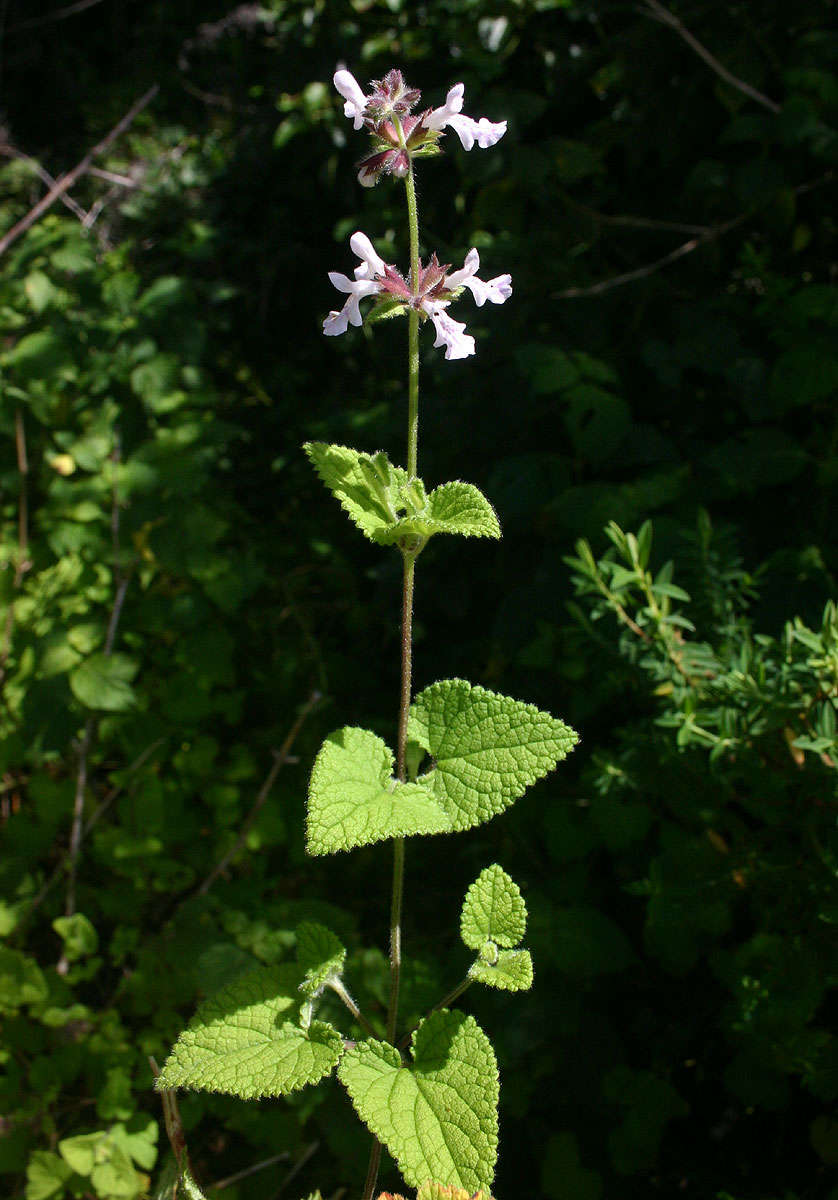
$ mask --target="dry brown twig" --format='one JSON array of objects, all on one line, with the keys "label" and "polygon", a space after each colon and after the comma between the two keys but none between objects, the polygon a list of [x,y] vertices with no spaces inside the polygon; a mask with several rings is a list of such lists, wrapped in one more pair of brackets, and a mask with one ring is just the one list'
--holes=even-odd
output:
[{"label": "dry brown twig", "polygon": [[[18,506],[18,541],[13,588],[14,593],[19,592],[24,576],[31,566],[28,556],[28,475],[29,471],[23,412],[19,407],[15,414],[15,437],[19,483]],[[0,653],[0,686],[2,686],[6,671],[6,663],[11,650],[11,646],[15,615],[15,595],[13,594],[9,601]]]},{"label": "dry brown twig", "polygon": [[59,178],[41,200],[13,226],[0,240],[0,254],[2,254],[46,212],[71,189],[78,180],[89,171],[94,159],[109,149],[113,142],[127,130],[142,110],[152,101],[159,91],[159,85],[155,84],[140,98],[104,138],[92,148],[76,166]]},{"label": "dry brown twig", "polygon": [[235,842],[216,865],[203,882],[195,891],[194,895],[205,895],[244,846],[247,836],[259,813],[267,800],[279,771],[288,760],[291,749],[303,725],[314,708],[322,698],[322,693],[314,689],[302,708],[279,749],[273,752],[274,762],[251,808],[242,825]]},{"label": "dry brown twig", "polygon": [[775,114],[781,112],[781,105],[774,101],[754,87],[731,72],[685,27],[678,17],[657,0],[645,0],[646,6],[655,18],[675,31],[712,70],[730,86],[751,98],[765,108]]}]

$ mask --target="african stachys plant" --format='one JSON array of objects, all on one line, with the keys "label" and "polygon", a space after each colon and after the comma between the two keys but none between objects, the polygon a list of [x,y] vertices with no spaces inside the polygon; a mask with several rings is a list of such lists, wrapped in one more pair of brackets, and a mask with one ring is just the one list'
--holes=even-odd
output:
[{"label": "african stachys plant", "polygon": [[[362,323],[361,300],[374,300],[366,318],[408,317],[407,459],[403,468],[386,456],[314,441],[305,448],[318,474],[362,533],[373,542],[396,549],[403,561],[401,680],[395,754],[375,732],[347,726],[329,735],[316,758],[309,787],[306,844],[310,855],[331,854],[390,840],[394,855],[390,917],[390,984],[385,1036],[380,1038],[351,995],[343,978],[346,952],[334,932],[309,922],[297,929],[297,961],[249,973],[203,1004],[174,1047],[157,1082],[160,1089],[187,1087],[231,1093],[246,1099],[289,1094],[336,1071],[356,1112],[374,1135],[363,1200],[374,1195],[382,1146],[392,1155],[406,1183],[429,1197],[491,1189],[497,1156],[498,1070],[492,1045],[473,1017],[451,1007],[472,982],[512,991],[530,988],[533,964],[522,947],[527,913],[519,888],[498,864],[486,867],[466,892],[459,932],[475,958],[464,979],[411,1031],[399,1028],[402,902],[406,838],[464,831],[499,815],[568,754],[578,737],[567,725],[536,708],[458,679],[442,680],[411,696],[413,587],[416,560],[434,534],[497,538],[501,534],[493,507],[474,485],[454,480],[428,491],[417,472],[420,326],[430,321],[449,361],[475,354],[475,341],[448,312],[466,287],[479,305],[504,303],[512,293],[510,275],[480,280],[478,251],[472,248],[458,271],[439,263],[435,254],[422,264],[414,168],[416,158],[438,155],[445,130],[454,129],[464,149],[492,147],[505,133],[506,125],[463,115],[463,84],[453,85],[443,106],[414,114],[421,96],[393,69],[366,94],[348,71],[340,69],[333,79],[356,130],[367,128],[374,145],[358,169],[361,184],[372,187],[384,174],[405,182],[410,263],[407,273],[384,261],[367,235],[357,231],[349,242],[359,261],[352,278],[335,271],[329,279],[347,301],[324,320],[323,333],[334,337]],[[338,995],[355,1022],[349,1037],[316,1014],[326,989]]]}]

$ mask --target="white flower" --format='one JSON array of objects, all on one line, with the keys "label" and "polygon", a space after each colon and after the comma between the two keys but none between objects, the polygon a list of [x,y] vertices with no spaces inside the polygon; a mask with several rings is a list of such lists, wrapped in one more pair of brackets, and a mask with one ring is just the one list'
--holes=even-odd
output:
[{"label": "white flower", "polygon": [[347,118],[353,119],[354,129],[358,130],[363,128],[367,99],[354,76],[347,69],[341,69],[336,72],[333,78],[334,85],[338,92],[345,98],[344,113]]},{"label": "white flower", "polygon": [[472,336],[465,334],[466,324],[454,320],[444,311],[450,302],[424,300],[421,306],[433,322],[437,334],[434,347],[446,346],[445,356],[446,360],[462,359],[475,354],[475,341]]},{"label": "white flower", "polygon": [[476,141],[482,149],[494,146],[507,131],[507,122],[492,123],[485,117],[475,120],[461,113],[465,86],[461,83],[456,83],[449,91],[444,105],[434,110],[423,119],[424,128],[441,131],[450,126],[457,134],[464,149],[469,152]]},{"label": "white flower", "polygon": [[471,248],[465,259],[464,267],[446,277],[445,286],[452,289],[464,286],[470,289],[479,308],[488,300],[494,304],[503,304],[512,294],[511,277],[508,273],[497,277],[489,281],[483,281],[477,278],[476,274],[480,264],[477,248]]},{"label": "white flower", "polygon": [[350,238],[350,246],[352,250],[363,262],[354,271],[356,279],[371,279],[378,275],[384,277],[386,270],[386,265],[381,257],[376,252],[369,238],[362,231],[358,231]]},{"label": "white flower", "polygon": [[346,332],[349,324],[357,327],[363,323],[360,308],[360,299],[377,294],[382,290],[381,283],[375,279],[376,275],[384,276],[386,265],[374,249],[368,237],[358,230],[350,240],[351,249],[362,261],[354,270],[354,280],[339,272],[329,272],[329,280],[338,291],[349,295],[341,311],[333,310],[323,322],[323,333],[328,336],[336,336]]}]

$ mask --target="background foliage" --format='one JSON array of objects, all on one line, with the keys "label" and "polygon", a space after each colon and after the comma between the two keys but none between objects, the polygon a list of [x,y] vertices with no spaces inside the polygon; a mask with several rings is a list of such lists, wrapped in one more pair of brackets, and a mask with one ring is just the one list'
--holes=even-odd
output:
[{"label": "background foliage", "polygon": [[[673,11],[714,60],[702,59],[656,5],[569,0],[270,0],[262,5],[188,0],[100,0],[86,8],[10,1],[2,9],[3,158],[1,223],[6,230],[44,194],[36,165],[56,176],[76,163],[153,82],[156,100],[72,192],[87,221],[57,205],[0,258],[2,587],[0,1010],[3,1022],[0,1157],[4,1194],[35,1200],[172,1194],[147,1056],[162,1057],[194,1004],[251,965],[293,958],[296,923],[321,917],[353,948],[349,975],[371,1012],[386,1006],[384,947],[387,852],[375,846],[323,864],[303,855],[302,798],[312,753],[335,724],[369,724],[390,740],[396,707],[399,563],[354,534],[299,449],[310,438],[402,454],[401,331],[385,325],[324,344],[318,326],[331,300],[326,270],[347,268],[346,236],[359,227],[404,251],[399,189],[362,192],[331,74],[343,62],[363,81],[399,64],[435,104],[461,78],[475,113],[511,123],[493,155],[451,153],[421,171],[423,223],[441,257],[454,262],[474,243],[491,273],[512,270],[516,295],[502,313],[475,313],[478,359],[463,368],[425,347],[421,470],[429,485],[464,476],[484,488],[502,518],[503,543],[430,547],[418,576],[417,687],[459,674],[557,712],[584,735],[572,761],[484,833],[408,854],[406,948],[415,957],[405,1007],[434,1003],[463,972],[455,921],[465,889],[486,861],[499,861],[525,887],[537,984],[529,996],[467,998],[496,1044],[502,1071],[499,1196],[803,1198],[834,1196],[838,1141],[835,783],[838,638],[834,608],[838,285],[834,253],[838,37],[831,3],[681,1]],[[199,1095],[181,1103],[197,1174],[209,1186],[279,1153],[289,1157],[211,1193],[234,1200],[274,1196],[297,1163],[291,1194],[319,1185],[328,1196],[358,1179],[367,1153],[339,1087],[255,1106]],[[233,862],[216,876],[300,712],[307,719]],[[74,888],[67,859],[78,795],[87,802]],[[454,174],[457,224],[447,216]]]}]

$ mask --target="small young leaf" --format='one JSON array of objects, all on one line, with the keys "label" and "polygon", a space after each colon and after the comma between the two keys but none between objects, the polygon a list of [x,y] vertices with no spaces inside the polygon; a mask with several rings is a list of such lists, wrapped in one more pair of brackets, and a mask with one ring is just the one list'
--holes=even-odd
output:
[{"label": "small young leaf", "polygon": [[528,990],[532,986],[533,974],[531,955],[528,950],[503,950],[498,953],[497,962],[491,963],[478,959],[469,970],[469,977],[485,985],[508,991]]},{"label": "small young leaf", "polygon": [[419,694],[411,707],[408,734],[434,759],[434,767],[418,781],[426,787],[449,814],[451,830],[466,830],[502,812],[525,792],[526,788],[554,768],[576,744],[579,736],[565,724],[533,706],[483,689],[458,679],[436,682]]},{"label": "small young leaf", "polygon": [[498,1074],[495,1056],[489,1040],[471,1016],[442,1009],[421,1022],[412,1039],[413,1067],[402,1067],[399,1052],[389,1044],[373,1040],[358,1043],[344,1054],[338,1073],[359,1115],[394,1157],[407,1184],[418,1188],[429,1179],[467,1189],[469,1193],[491,1184],[497,1153]]},{"label": "small young leaf", "polygon": [[319,751],[310,779],[306,836],[308,852],[315,855],[328,854],[394,837],[443,832],[450,829],[450,821],[442,807],[424,786],[397,782],[392,776],[394,762],[392,753],[382,740],[370,731],[357,728],[345,728],[329,736]]},{"label": "small young leaf", "polygon": [[346,957],[346,951],[336,936],[324,926],[314,922],[305,922],[298,926],[296,933],[298,962],[305,976],[300,986],[301,991],[308,999],[321,992],[329,977],[342,975]]},{"label": "small young leaf", "polygon": [[330,1072],[339,1060],[343,1043],[336,1029],[325,1023],[314,1021],[305,1032],[294,1022],[299,1012],[301,972],[297,966],[284,964],[255,971],[243,976],[201,1005],[185,1031],[180,1035],[154,1086],[159,1090],[181,1087],[228,1093],[246,1099],[287,1094],[315,1082]]},{"label": "small young leaf", "polygon": [[467,892],[461,914],[461,935],[466,947],[479,950],[487,938],[502,947],[514,947],[521,941],[526,930],[527,912],[520,890],[508,874],[496,863],[483,870]]},{"label": "small young leaf", "polygon": [[499,538],[501,534],[497,516],[491,504],[476,486],[459,480],[440,485],[431,492],[423,519],[428,535],[443,532],[466,536]]}]

